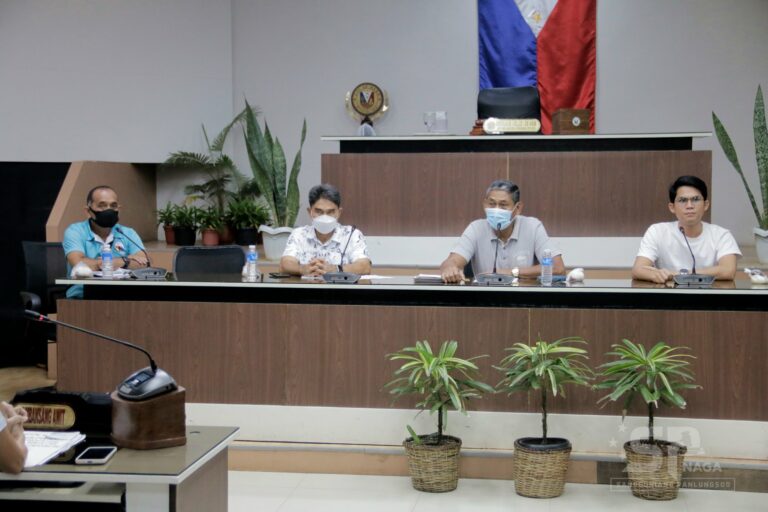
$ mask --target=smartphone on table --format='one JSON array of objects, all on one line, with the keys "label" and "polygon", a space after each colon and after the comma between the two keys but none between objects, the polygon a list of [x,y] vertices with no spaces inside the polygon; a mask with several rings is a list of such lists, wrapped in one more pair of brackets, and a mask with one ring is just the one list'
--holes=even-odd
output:
[{"label": "smartphone on table", "polygon": [[92,446],[85,449],[75,460],[75,464],[82,465],[98,465],[107,463],[116,452],[118,447],[114,446]]}]

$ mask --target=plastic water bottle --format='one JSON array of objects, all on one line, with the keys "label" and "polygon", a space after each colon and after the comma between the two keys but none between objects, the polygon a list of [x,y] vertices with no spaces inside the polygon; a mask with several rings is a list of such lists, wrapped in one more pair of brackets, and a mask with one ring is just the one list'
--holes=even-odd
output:
[{"label": "plastic water bottle", "polygon": [[541,286],[551,286],[552,282],[553,260],[551,250],[545,249],[543,252],[541,263]]},{"label": "plastic water bottle", "polygon": [[248,252],[246,256],[246,282],[257,282],[260,280],[261,274],[258,267],[258,255],[255,245],[249,245]]},{"label": "plastic water bottle", "polygon": [[102,277],[105,279],[109,279],[113,278],[113,255],[111,250],[110,245],[106,243],[102,245],[101,256],[101,263]]}]

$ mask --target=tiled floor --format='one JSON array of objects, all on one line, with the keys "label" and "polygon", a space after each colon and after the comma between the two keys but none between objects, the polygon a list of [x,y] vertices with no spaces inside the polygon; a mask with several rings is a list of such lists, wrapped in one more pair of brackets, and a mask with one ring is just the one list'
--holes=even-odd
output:
[{"label": "tiled floor", "polygon": [[661,512],[679,511],[694,512],[725,511],[729,512],[768,511],[768,494],[682,489],[677,500],[666,502],[650,502],[633,497],[628,490],[612,490],[604,485],[568,484],[562,497],[548,500],[527,499],[515,494],[512,482],[497,480],[461,479],[457,491],[440,494],[421,493],[413,489],[407,477],[248,472],[229,471],[229,512],[241,512],[257,510],[261,512],[385,512],[466,512],[470,511],[505,512],[569,512],[573,511],[606,512],[631,512],[638,511]]}]

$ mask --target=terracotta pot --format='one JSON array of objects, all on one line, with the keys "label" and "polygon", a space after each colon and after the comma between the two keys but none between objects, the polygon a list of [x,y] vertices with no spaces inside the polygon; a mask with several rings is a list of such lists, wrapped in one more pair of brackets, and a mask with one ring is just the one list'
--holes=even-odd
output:
[{"label": "terracotta pot", "polygon": [[219,243],[222,245],[228,245],[233,243],[235,234],[235,231],[229,224],[225,224],[219,232]]},{"label": "terracotta pot", "polygon": [[166,243],[168,245],[175,245],[175,235],[174,230],[172,225],[166,225],[168,224],[164,225],[163,226]]},{"label": "terracotta pot", "polygon": [[220,234],[218,230],[214,229],[204,229],[201,231],[202,239],[202,245],[207,246],[215,246],[219,245],[220,241]]}]

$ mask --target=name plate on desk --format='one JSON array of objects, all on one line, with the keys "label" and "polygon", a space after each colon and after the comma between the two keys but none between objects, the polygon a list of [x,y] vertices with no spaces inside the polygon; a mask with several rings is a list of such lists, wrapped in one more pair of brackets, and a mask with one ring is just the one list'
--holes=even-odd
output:
[{"label": "name plate on desk", "polygon": [[537,119],[512,119],[488,118],[483,123],[483,131],[487,134],[525,133],[538,133],[541,128],[541,122]]}]

